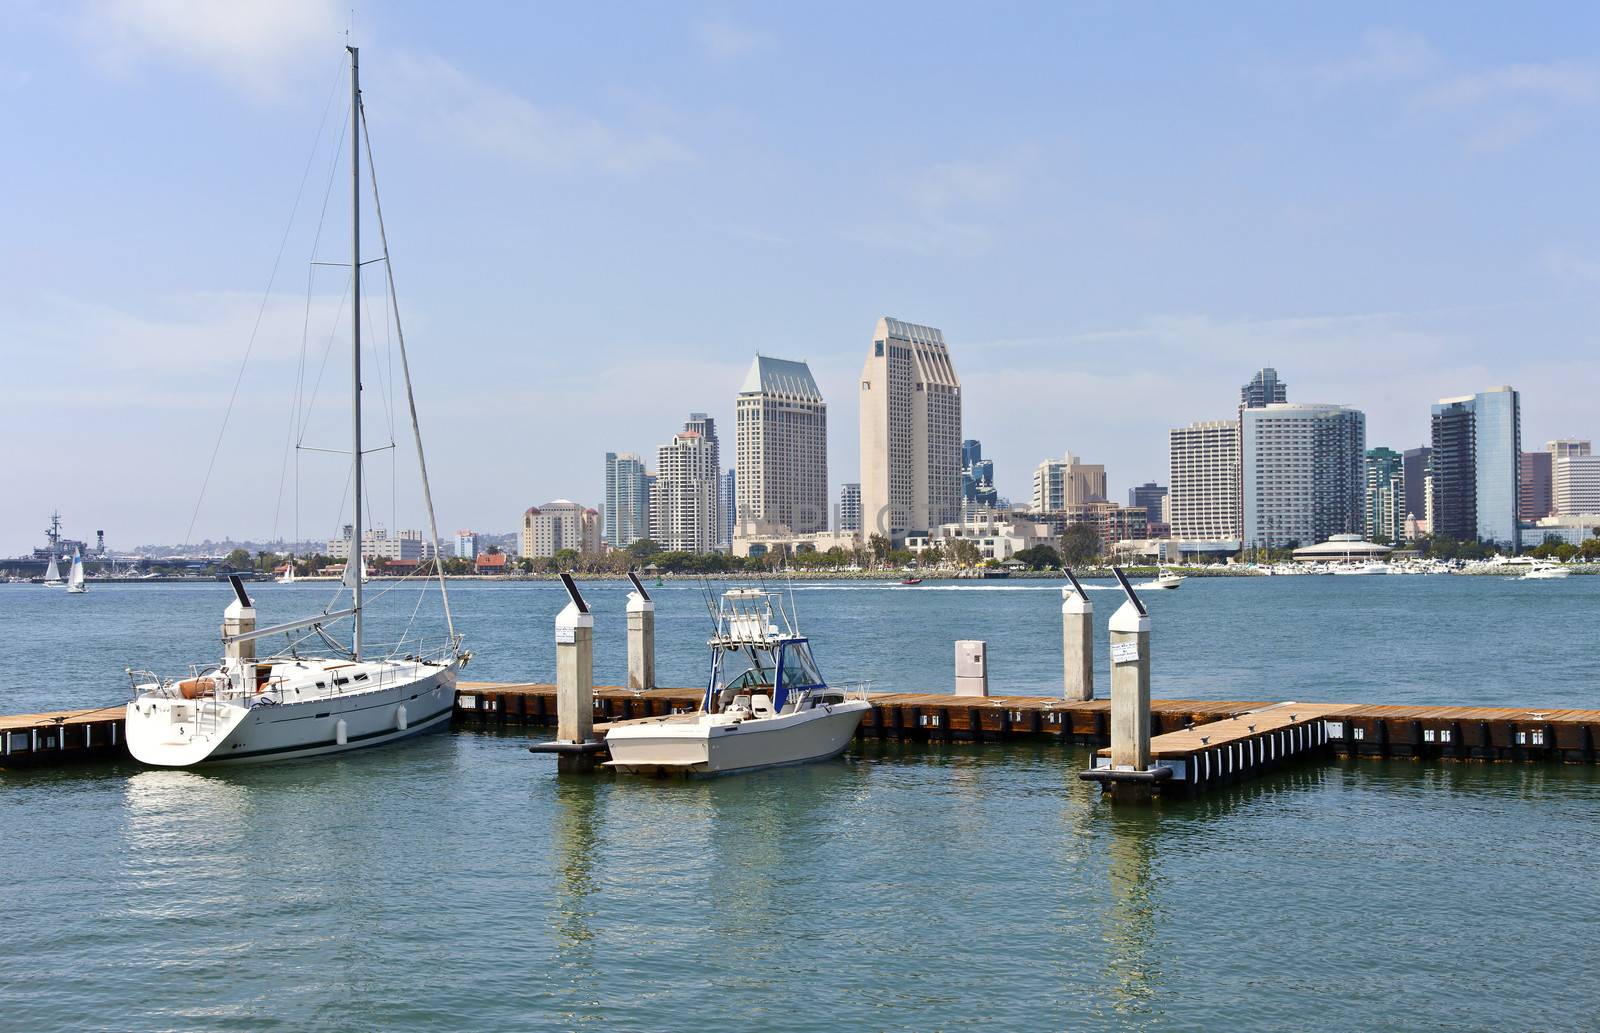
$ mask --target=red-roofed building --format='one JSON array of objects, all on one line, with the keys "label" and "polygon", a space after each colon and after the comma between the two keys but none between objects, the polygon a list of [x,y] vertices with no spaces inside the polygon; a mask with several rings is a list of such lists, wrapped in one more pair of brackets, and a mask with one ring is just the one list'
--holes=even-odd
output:
[{"label": "red-roofed building", "polygon": [[480,574],[505,574],[511,570],[510,557],[503,553],[485,553],[477,555],[475,563],[475,571]]}]

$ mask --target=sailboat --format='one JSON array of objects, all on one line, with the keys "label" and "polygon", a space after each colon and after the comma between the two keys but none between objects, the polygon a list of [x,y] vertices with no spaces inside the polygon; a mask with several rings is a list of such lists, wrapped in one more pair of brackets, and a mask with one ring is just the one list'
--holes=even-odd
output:
[{"label": "sailboat", "polygon": [[[447,725],[453,711],[457,673],[470,659],[454,629],[442,567],[436,563],[447,636],[443,645],[430,652],[375,654],[363,637],[363,515],[361,387],[360,157],[364,150],[372,166],[359,85],[358,49],[348,46],[351,84],[352,212],[351,295],[352,425],[351,462],[353,528],[346,580],[335,599],[316,615],[256,630],[254,606],[238,576],[230,578],[236,598],[224,613],[222,662],[180,679],[162,679],[150,673],[129,671],[135,697],[126,707],[125,739],[133,758],[150,765],[169,767],[278,760],[327,754],[389,743]],[[393,315],[425,502],[437,557],[438,533],[397,308]],[[280,633],[291,640],[285,651],[258,659],[255,644]],[[353,623],[351,645],[345,649],[325,628],[347,618]],[[292,637],[299,632],[302,641],[315,636],[330,647],[328,655],[308,655]],[[388,270],[388,251],[374,174],[372,200]],[[348,588],[350,605],[335,610]],[[393,298],[393,275],[388,271],[389,293]]]},{"label": "sailboat", "polygon": [[75,548],[67,583],[67,592],[71,594],[82,594],[86,591],[84,567],[80,552]]},{"label": "sailboat", "polygon": [[52,554],[50,560],[43,582],[44,586],[49,587],[62,587],[65,583],[61,577],[58,566],[56,556]]},{"label": "sailboat", "polygon": [[285,573],[276,579],[278,584],[294,584],[296,580],[294,558],[291,553],[288,557]]}]

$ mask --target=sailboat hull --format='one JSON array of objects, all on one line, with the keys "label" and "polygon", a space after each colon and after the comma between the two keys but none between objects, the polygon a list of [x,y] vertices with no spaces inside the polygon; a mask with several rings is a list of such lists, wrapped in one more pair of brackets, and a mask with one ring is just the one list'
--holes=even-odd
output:
[{"label": "sailboat hull", "polygon": [[266,705],[253,701],[248,706],[232,701],[139,698],[127,706],[126,738],[131,755],[142,763],[164,767],[271,762],[338,753],[386,744],[448,726],[454,707],[456,667],[435,667],[426,675],[373,689]]}]

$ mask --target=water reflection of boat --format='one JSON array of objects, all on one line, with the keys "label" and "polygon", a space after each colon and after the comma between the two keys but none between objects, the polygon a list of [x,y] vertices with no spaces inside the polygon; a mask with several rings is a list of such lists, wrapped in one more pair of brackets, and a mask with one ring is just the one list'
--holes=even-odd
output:
[{"label": "water reflection of boat", "polygon": [[724,593],[717,615],[717,631],[711,639],[712,667],[707,689],[698,712],[617,722],[607,730],[608,766],[624,772],[647,774],[722,774],[822,760],[836,756],[848,746],[869,706],[863,692],[829,687],[816,667],[808,639],[798,634],[777,596],[758,589],[734,589]]}]

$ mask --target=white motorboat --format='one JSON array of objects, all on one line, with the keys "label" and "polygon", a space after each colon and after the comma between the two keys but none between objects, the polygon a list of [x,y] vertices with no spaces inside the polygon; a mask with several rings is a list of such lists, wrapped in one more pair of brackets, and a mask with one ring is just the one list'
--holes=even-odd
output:
[{"label": "white motorboat", "polygon": [[1385,575],[1389,573],[1389,568],[1385,563],[1377,561],[1368,561],[1360,563],[1338,564],[1333,566],[1332,573],[1339,575]]},{"label": "white motorboat", "polygon": [[698,712],[618,722],[607,727],[605,742],[610,754],[609,767],[626,773],[717,775],[830,759],[845,750],[870,706],[863,691],[829,687],[816,667],[807,638],[797,634],[779,598],[760,589],[735,589],[724,593],[718,610],[716,632],[709,642],[712,667],[707,689]]},{"label": "white motorboat", "polygon": [[[428,652],[404,638],[381,657],[363,637],[363,461],[361,405],[361,275],[359,219],[361,200],[359,165],[365,121],[358,84],[357,50],[349,48],[351,69],[351,135],[353,172],[351,282],[352,432],[350,576],[320,614],[256,630],[255,610],[238,575],[230,578],[236,596],[223,615],[223,661],[179,679],[162,679],[150,673],[129,671],[136,697],[126,707],[125,738],[132,756],[145,764],[179,768],[202,763],[276,760],[332,753],[387,743],[446,725],[453,713],[456,672],[469,661],[452,622],[442,566],[435,561],[446,632],[445,641]],[[428,521],[437,557],[438,536],[397,308],[392,311]],[[280,654],[257,658],[256,642],[282,633],[289,642]],[[348,649],[325,629],[348,617],[354,630]],[[314,636],[329,647],[331,655],[307,655],[302,646]],[[374,178],[373,200],[387,270],[388,252]],[[340,606],[345,591],[350,592],[349,605]],[[387,297],[394,297],[391,270]]]},{"label": "white motorboat", "polygon": [[1551,563],[1536,563],[1517,580],[1547,580],[1564,579],[1569,576],[1569,571],[1564,567]]},{"label": "white motorboat", "polygon": [[85,572],[80,550],[74,549],[74,554],[67,581],[67,593],[72,594],[82,594],[86,592]]},{"label": "white motorboat", "polygon": [[1168,590],[1177,589],[1186,580],[1183,576],[1167,571],[1161,571],[1156,578],[1142,583],[1135,587],[1139,589],[1155,589]]}]

